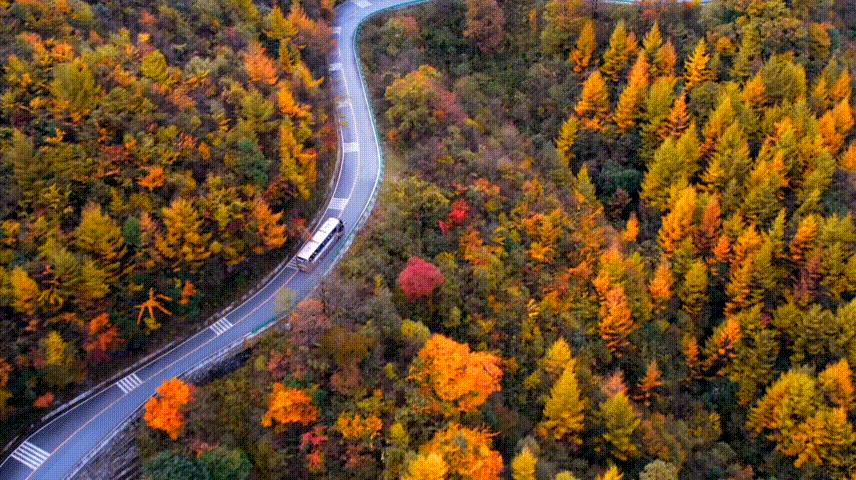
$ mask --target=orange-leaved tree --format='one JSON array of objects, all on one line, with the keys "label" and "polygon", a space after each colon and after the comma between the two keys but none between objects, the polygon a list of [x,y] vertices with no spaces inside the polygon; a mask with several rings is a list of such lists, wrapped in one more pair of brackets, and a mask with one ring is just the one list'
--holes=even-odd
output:
[{"label": "orange-leaved tree", "polygon": [[243,55],[244,65],[251,82],[269,85],[275,85],[279,76],[275,62],[268,56],[265,48],[257,42],[250,45],[247,51]]},{"label": "orange-leaved tree", "polygon": [[253,219],[260,242],[254,249],[254,253],[261,255],[267,251],[281,247],[286,242],[286,226],[280,223],[283,216],[283,212],[274,213],[267,202],[262,198],[258,198],[253,205]]},{"label": "orange-leaved tree", "polygon": [[161,294],[156,294],[154,288],[150,288],[148,298],[145,302],[134,307],[139,310],[136,324],[140,325],[144,319],[149,330],[156,330],[161,327],[156,318],[156,311],[160,311],[168,316],[173,314],[163,306],[161,301],[172,301],[171,297]]},{"label": "orange-leaved tree", "polygon": [[91,363],[98,363],[103,362],[109,359],[109,354],[121,347],[124,342],[117,326],[111,323],[108,313],[102,313],[90,321],[88,329],[88,337],[85,347],[89,359]]},{"label": "orange-leaved tree", "polygon": [[607,346],[614,354],[621,356],[622,352],[629,346],[629,336],[638,327],[633,320],[632,314],[624,288],[619,285],[608,289],[601,304],[600,315],[599,332],[602,339],[606,342]]},{"label": "orange-leaved tree", "polygon": [[490,448],[493,434],[484,430],[467,428],[453,422],[446,428],[436,433],[432,439],[420,449],[424,456],[437,455],[448,465],[449,472],[459,478],[465,478],[475,480],[498,480],[504,468],[502,456]]},{"label": "orange-leaved tree", "polygon": [[463,412],[473,412],[485,403],[490,395],[501,390],[500,383],[503,373],[499,365],[500,359],[491,353],[483,352],[471,352],[468,344],[462,344],[442,335],[434,334],[424,345],[410,369],[410,378],[434,393],[441,402],[448,402],[453,410]]},{"label": "orange-leaved tree", "polygon": [[588,20],[584,25],[577,42],[576,47],[572,52],[570,58],[574,65],[574,72],[579,74],[585,71],[590,66],[593,55],[597,47],[596,30],[596,23],[592,20]]},{"label": "orange-leaved tree", "polygon": [[305,390],[287,387],[281,383],[274,383],[269,402],[269,407],[262,420],[262,426],[269,427],[276,425],[278,429],[282,429],[285,425],[296,423],[308,425],[316,421],[319,416],[319,409],[314,405],[312,397]]},{"label": "orange-leaved tree", "polygon": [[185,421],[183,409],[189,404],[193,397],[194,387],[177,378],[174,378],[163,383],[157,390],[157,395],[149,400],[145,406],[144,420],[150,428],[163,431],[175,442],[181,434]]},{"label": "orange-leaved tree", "polygon": [[688,92],[704,82],[715,79],[715,73],[710,67],[710,57],[705,39],[701,39],[698,43],[692,54],[686,59],[685,66],[685,90]]}]

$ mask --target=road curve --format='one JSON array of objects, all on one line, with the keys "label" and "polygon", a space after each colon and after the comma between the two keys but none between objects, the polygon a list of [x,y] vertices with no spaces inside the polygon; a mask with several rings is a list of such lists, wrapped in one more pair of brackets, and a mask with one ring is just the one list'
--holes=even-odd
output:
[{"label": "road curve", "polygon": [[137,369],[51,420],[30,436],[0,464],[0,480],[54,480],[73,477],[83,461],[102,447],[114,432],[137,414],[142,406],[155,392],[156,388],[168,379],[183,375],[268,326],[274,318],[277,293],[284,288],[291,289],[299,300],[311,294],[347,248],[374,205],[383,174],[382,153],[357,55],[357,38],[361,23],[378,12],[419,3],[426,0],[349,0],[338,7],[334,33],[339,45],[331,55],[329,76],[336,99],[340,147],[339,170],[332,196],[321,219],[340,217],[345,225],[345,235],[334,253],[326,257],[312,274],[301,272],[290,263],[281,268],[255,293],[220,319],[173,348],[150,360]]}]

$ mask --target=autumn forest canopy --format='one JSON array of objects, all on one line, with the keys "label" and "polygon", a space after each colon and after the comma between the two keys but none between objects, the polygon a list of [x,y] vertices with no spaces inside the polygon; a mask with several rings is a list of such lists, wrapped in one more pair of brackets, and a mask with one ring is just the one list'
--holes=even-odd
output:
[{"label": "autumn forest canopy", "polygon": [[237,297],[277,264],[287,248],[298,244],[325,193],[322,187],[335,163],[335,134],[322,75],[331,36],[332,4],[309,1],[274,7],[241,0],[168,2],[54,0],[0,1],[0,290],[0,441],[4,443],[26,423],[152,351],[199,328],[211,313]]},{"label": "autumn forest canopy", "polygon": [[[275,329],[248,345],[245,364],[199,386],[172,379],[145,406],[137,441],[143,478],[152,479],[665,480],[856,479],[856,139],[853,88],[856,71],[856,4],[851,0],[714,0],[707,4],[641,1],[625,6],[575,0],[435,0],[423,6],[376,17],[362,30],[360,53],[385,147],[386,178],[378,206],[335,272]],[[0,0],[0,189],[0,329],[0,410],[4,434],[99,378],[97,365],[130,361],[201,324],[222,298],[234,299],[300,240],[321,199],[335,159],[336,139],[328,86],[322,76],[332,39],[333,2],[224,0],[156,1]]]}]

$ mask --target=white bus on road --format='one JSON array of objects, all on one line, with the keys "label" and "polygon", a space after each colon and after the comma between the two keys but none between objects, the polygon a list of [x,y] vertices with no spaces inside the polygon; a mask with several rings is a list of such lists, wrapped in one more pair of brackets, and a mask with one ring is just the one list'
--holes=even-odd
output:
[{"label": "white bus on road", "polygon": [[300,250],[296,256],[296,264],[301,271],[310,272],[314,269],[318,262],[330,249],[342,235],[344,230],[344,224],[340,219],[331,217],[325,220],[312,237]]}]

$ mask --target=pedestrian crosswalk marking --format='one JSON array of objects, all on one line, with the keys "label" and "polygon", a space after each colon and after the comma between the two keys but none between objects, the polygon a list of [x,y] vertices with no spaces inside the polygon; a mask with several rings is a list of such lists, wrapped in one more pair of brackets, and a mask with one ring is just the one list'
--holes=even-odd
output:
[{"label": "pedestrian crosswalk marking", "polygon": [[330,202],[329,209],[334,210],[338,210],[343,211],[345,208],[349,200],[348,198],[333,198]]},{"label": "pedestrian crosswalk marking", "polygon": [[20,462],[32,470],[36,470],[47,460],[50,455],[50,453],[27,441],[25,441],[12,453],[11,457]]},{"label": "pedestrian crosswalk marking", "polygon": [[221,335],[230,329],[233,325],[227,318],[223,318],[211,325],[210,329],[217,335]]},{"label": "pedestrian crosswalk marking", "polygon": [[126,394],[136,388],[143,383],[141,379],[134,373],[133,373],[118,381],[117,385],[124,394]]}]

